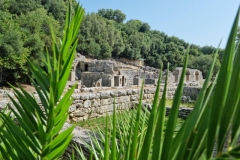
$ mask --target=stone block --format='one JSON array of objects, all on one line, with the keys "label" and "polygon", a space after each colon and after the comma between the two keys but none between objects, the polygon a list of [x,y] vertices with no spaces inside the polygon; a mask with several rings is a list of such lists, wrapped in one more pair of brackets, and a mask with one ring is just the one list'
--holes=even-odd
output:
[{"label": "stone block", "polygon": [[125,96],[127,94],[126,91],[127,90],[118,90],[118,96]]},{"label": "stone block", "polygon": [[72,97],[74,100],[80,100],[80,94],[73,94]]},{"label": "stone block", "polygon": [[81,94],[80,96],[80,100],[85,100],[89,99],[89,95],[87,94]]},{"label": "stone block", "polygon": [[99,107],[99,111],[98,109],[99,113],[101,113],[101,114],[106,112],[107,110],[107,106],[103,106]]},{"label": "stone block", "polygon": [[147,104],[148,103],[152,103],[153,99],[146,99]]},{"label": "stone block", "polygon": [[106,108],[107,111],[109,112],[113,112],[114,105],[112,103],[111,105],[107,105]]},{"label": "stone block", "polygon": [[113,93],[109,91],[104,91],[106,92],[100,92],[100,98],[102,99],[106,99],[111,97],[110,93]]},{"label": "stone block", "polygon": [[130,96],[123,96],[119,97],[121,100],[121,102],[130,102]]},{"label": "stone block", "polygon": [[127,90],[127,95],[132,95],[132,90]]},{"label": "stone block", "polygon": [[132,92],[132,94],[140,94],[140,90],[136,89],[133,89]]},{"label": "stone block", "polygon": [[82,110],[78,110],[76,111],[72,114],[76,117],[82,117],[88,114],[84,113]]},{"label": "stone block", "polygon": [[76,108],[78,109],[79,108],[83,108],[83,101],[81,102],[76,103]]},{"label": "stone block", "polygon": [[69,113],[70,111],[70,113],[76,110],[76,105],[71,105],[68,110]]},{"label": "stone block", "polygon": [[99,99],[95,99],[91,100],[91,106],[93,107],[97,107],[101,105],[101,100]]},{"label": "stone block", "polygon": [[153,98],[153,94],[148,94],[147,98],[148,96],[148,99],[152,99]]},{"label": "stone block", "polygon": [[89,100],[91,100],[96,98],[96,94],[92,93],[94,94],[88,94],[89,98]]},{"label": "stone block", "polygon": [[145,101],[148,97],[148,94],[143,94],[143,98]]},{"label": "stone block", "polygon": [[87,108],[91,107],[91,101],[89,100],[85,100],[83,104],[84,109],[85,108]]},{"label": "stone block", "polygon": [[108,99],[102,99],[101,101],[101,105],[108,105],[109,103]]},{"label": "stone block", "polygon": [[95,95],[95,99],[100,99],[100,93],[96,93]]},{"label": "stone block", "polygon": [[131,95],[130,97],[130,101],[138,101],[139,99],[139,95]]}]

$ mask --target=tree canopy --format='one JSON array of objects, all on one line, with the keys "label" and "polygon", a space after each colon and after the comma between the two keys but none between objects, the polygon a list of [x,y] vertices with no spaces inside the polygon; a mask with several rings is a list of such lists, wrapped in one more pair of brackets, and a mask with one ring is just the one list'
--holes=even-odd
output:
[{"label": "tree canopy", "polygon": [[[146,22],[136,19],[131,19],[126,22],[126,16],[121,10],[115,9],[99,9],[97,13],[89,13],[85,15],[79,33],[79,43],[76,50],[83,55],[98,59],[118,58],[122,57],[133,60],[144,59],[146,65],[158,68],[163,64],[164,70],[170,62],[170,69],[183,65],[183,57],[189,45],[190,61],[189,67],[200,69],[205,74],[205,68],[194,61],[201,61],[206,58],[206,65],[213,54],[217,49],[212,46],[205,46],[201,47],[194,44],[190,44],[179,38],[174,36],[168,36],[163,32],[151,29],[151,26]],[[0,0],[0,67],[4,72],[0,73],[8,80],[23,82],[28,81],[28,69],[26,66],[26,60],[27,58],[36,63],[41,63],[41,60],[46,50],[50,50],[51,44],[51,37],[50,33],[49,22],[51,23],[57,36],[61,38],[66,10],[68,4],[67,0],[50,1],[46,0]],[[221,61],[223,50],[220,48],[218,61]],[[73,5],[77,4],[76,0],[71,0]],[[240,36],[238,31],[238,40]]]}]

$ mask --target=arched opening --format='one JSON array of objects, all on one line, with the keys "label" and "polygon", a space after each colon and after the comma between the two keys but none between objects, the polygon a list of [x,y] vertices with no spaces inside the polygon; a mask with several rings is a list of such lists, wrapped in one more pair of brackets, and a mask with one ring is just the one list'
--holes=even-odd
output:
[{"label": "arched opening", "polygon": [[122,86],[126,85],[125,84],[125,79],[123,75],[122,80]]},{"label": "arched opening", "polygon": [[86,63],[84,67],[85,71],[88,71],[88,64]]},{"label": "arched opening", "polygon": [[122,79],[120,77],[120,83],[118,84],[122,84]]},{"label": "arched opening", "polygon": [[79,62],[76,67],[75,71],[76,75],[76,79],[79,80],[81,80],[81,72],[82,72],[80,68],[80,62]]},{"label": "arched opening", "polygon": [[197,70],[195,73],[195,80],[198,81],[199,80],[199,76],[198,78],[199,75],[199,72]]},{"label": "arched opening", "polygon": [[189,80],[190,72],[187,68],[186,73],[186,82],[190,81]]},{"label": "arched opening", "polygon": [[100,87],[100,82],[97,82],[97,86],[95,87]]},{"label": "arched opening", "polygon": [[176,68],[173,72],[173,74],[175,78],[175,82],[178,82],[179,70],[177,69]]}]

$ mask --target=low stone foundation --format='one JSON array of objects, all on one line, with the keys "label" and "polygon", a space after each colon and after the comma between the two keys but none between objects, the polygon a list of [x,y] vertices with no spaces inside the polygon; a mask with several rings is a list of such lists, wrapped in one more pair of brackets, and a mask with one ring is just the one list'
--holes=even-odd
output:
[{"label": "low stone foundation", "polygon": [[[94,93],[76,93],[72,95],[73,99],[74,99],[73,103],[69,109],[69,122],[77,122],[93,118],[97,118],[112,113],[114,105],[114,101],[115,103],[116,110],[128,110],[135,106],[138,104],[140,95],[140,89],[130,89],[119,88],[115,89],[111,89],[103,91],[99,91]],[[144,89],[142,103],[146,103],[151,104],[153,100],[155,93],[156,87],[149,87]],[[196,100],[197,95],[199,94],[200,88],[192,87],[184,87],[183,96],[189,96],[192,100]],[[173,99],[177,87],[169,87],[167,92],[166,99]],[[162,96],[163,88],[161,88],[160,95],[159,99]]]}]

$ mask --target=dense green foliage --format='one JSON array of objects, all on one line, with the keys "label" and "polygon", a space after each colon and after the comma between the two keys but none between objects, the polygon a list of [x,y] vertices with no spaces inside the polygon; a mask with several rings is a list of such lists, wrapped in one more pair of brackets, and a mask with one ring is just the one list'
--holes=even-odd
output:
[{"label": "dense green foliage", "polygon": [[40,105],[35,96],[22,88],[18,89],[13,87],[15,98],[9,96],[14,106],[8,105],[8,108],[11,112],[11,116],[5,112],[0,112],[0,154],[0,158],[7,160],[50,160],[59,159],[65,151],[72,138],[72,132],[74,126],[62,130],[68,116],[68,110],[73,100],[71,97],[76,85],[72,86],[68,91],[64,92],[65,87],[70,73],[72,64],[76,53],[76,49],[78,42],[78,30],[80,29],[80,25],[83,18],[84,11],[78,4],[73,13],[71,8],[69,4],[64,31],[64,33],[60,44],[53,31],[54,24],[50,27],[52,46],[52,52],[45,55],[42,61],[45,65],[41,68],[39,64],[34,64],[32,60],[28,58],[27,63],[30,69],[29,69],[32,74],[31,79],[30,79],[39,97]]},{"label": "dense green foliage", "polygon": [[[61,36],[68,2],[67,0],[50,1],[42,0],[0,0],[0,75],[0,81],[16,82],[16,81],[25,82],[29,81],[29,76],[25,76],[29,74],[29,69],[26,65],[27,57],[36,64],[42,65],[41,61],[44,55],[46,48],[51,49],[51,35],[49,25],[50,22],[54,29],[55,34],[59,37]],[[75,0],[73,4],[76,4]]]},{"label": "dense green foliage", "polygon": [[[118,58],[123,57],[129,59],[144,59],[147,65],[159,68],[161,64],[166,69],[166,64],[170,62],[170,70],[178,66],[183,66],[183,57],[186,49],[190,44],[181,39],[173,36],[169,36],[162,32],[156,30],[152,30],[150,25],[140,20],[130,20],[126,21],[126,16],[121,10],[105,9],[99,9],[98,13],[88,13],[85,17],[79,33],[80,40],[76,50],[80,53],[98,59]],[[0,0],[0,85],[3,81],[18,82],[29,82],[29,70],[26,65],[26,58],[30,59],[36,64],[40,64],[46,48],[51,51],[50,31],[47,23],[50,22],[54,27],[55,34],[60,37],[62,33],[67,5],[68,0],[47,1],[49,0]],[[211,55],[216,51],[216,47],[208,46],[201,47],[196,45],[191,45],[189,53],[191,61],[195,62],[205,58],[210,59],[211,56],[204,55]],[[200,69],[206,76],[206,71],[209,67],[208,60],[203,69],[199,64],[191,63],[190,67]],[[220,50],[219,61],[222,57],[222,51]],[[73,5],[76,5],[76,0],[72,0]],[[220,67],[216,66],[216,70]]]}]

